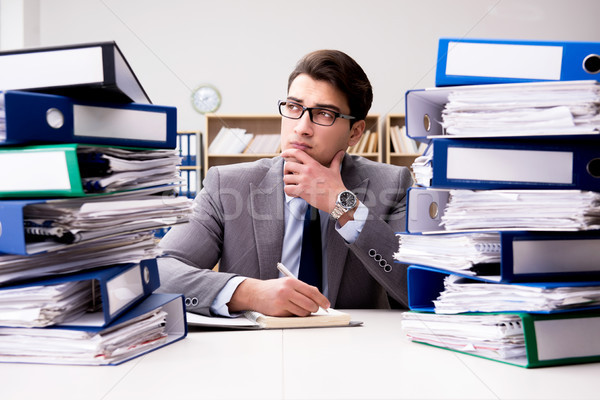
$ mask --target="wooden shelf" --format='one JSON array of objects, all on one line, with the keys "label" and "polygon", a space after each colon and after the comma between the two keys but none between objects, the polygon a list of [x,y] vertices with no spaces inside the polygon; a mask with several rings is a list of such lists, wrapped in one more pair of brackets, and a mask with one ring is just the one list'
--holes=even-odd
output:
[{"label": "wooden shelf", "polygon": [[[269,134],[280,135],[281,127],[281,116],[277,114],[271,115],[243,115],[233,114],[227,115],[207,114],[206,119],[205,138],[203,151],[204,159],[203,178],[208,169],[213,166],[252,161],[262,158],[268,158],[276,156],[279,153],[259,153],[249,154],[245,153],[237,154],[209,154],[208,149],[220,130],[224,127],[245,129],[246,132],[254,134]],[[377,133],[377,152],[360,153],[360,155],[375,161],[383,162],[383,153],[381,152],[382,136],[378,128],[380,125],[380,119],[378,115],[369,115],[366,119],[366,129]]]},{"label": "wooden shelf", "polygon": [[385,155],[384,159],[386,163],[394,165],[409,167],[411,166],[413,162],[420,154],[417,154],[392,152],[391,128],[394,126],[405,126],[405,118],[404,114],[387,114],[385,121],[385,130],[384,128],[385,138],[384,151]]}]

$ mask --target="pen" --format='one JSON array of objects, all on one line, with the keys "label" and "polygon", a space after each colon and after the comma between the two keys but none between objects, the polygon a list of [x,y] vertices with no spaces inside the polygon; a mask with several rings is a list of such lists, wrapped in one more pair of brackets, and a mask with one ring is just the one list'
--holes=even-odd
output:
[{"label": "pen", "polygon": [[[297,279],[281,262],[278,262],[277,265],[277,269],[286,276],[292,278]],[[328,311],[319,306],[319,311],[324,311],[322,312],[328,313]]]}]

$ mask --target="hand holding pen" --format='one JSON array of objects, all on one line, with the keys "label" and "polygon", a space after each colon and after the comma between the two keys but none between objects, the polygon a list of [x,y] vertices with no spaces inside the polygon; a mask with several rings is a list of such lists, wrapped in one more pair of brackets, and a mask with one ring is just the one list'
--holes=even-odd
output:
[{"label": "hand holding pen", "polygon": [[[283,264],[279,262],[277,265],[278,270],[287,277],[294,278],[292,279],[297,279]],[[328,313],[328,310],[324,309],[323,308],[319,306],[319,308],[318,312],[321,313]]]}]

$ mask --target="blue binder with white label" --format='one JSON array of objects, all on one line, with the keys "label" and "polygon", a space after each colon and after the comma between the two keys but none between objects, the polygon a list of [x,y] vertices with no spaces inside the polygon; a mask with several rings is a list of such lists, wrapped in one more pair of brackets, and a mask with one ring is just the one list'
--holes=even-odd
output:
[{"label": "blue binder with white label", "polygon": [[600,42],[501,40],[489,39],[439,38],[436,74],[436,86],[506,83],[537,81],[557,81],[597,79],[600,68]]},{"label": "blue binder with white label", "polygon": [[600,191],[600,139],[592,140],[588,137],[573,136],[568,138],[527,140],[519,139],[512,140],[474,139],[448,139],[432,138],[433,152],[431,163],[433,173],[430,187],[462,189],[574,189]]},{"label": "blue binder with white label", "polygon": [[3,108],[5,122],[4,133],[0,127],[0,144],[55,143],[71,143],[152,148],[175,148],[177,143],[176,120],[177,111],[175,107],[140,103],[106,103],[83,101],[64,96],[20,91],[6,91],[0,93],[4,100]]},{"label": "blue binder with white label", "polygon": [[[73,274],[61,275],[0,288],[0,299],[12,299],[14,306],[25,303],[33,310],[28,313],[22,313],[19,317],[7,307],[0,307],[0,326],[42,327],[56,324],[101,327],[106,326],[139,301],[149,295],[160,286],[159,273],[156,259],[147,259],[140,262],[107,267],[100,269]],[[52,300],[43,297],[40,291],[41,287],[55,287]],[[34,317],[32,313],[37,299],[45,299],[44,303]]]}]

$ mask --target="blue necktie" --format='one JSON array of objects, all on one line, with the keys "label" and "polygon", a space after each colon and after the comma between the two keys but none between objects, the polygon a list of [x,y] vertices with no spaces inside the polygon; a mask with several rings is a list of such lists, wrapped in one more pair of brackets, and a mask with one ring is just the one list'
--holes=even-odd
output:
[{"label": "blue necktie", "polygon": [[311,285],[315,286],[322,292],[322,258],[321,235],[321,231],[319,214],[319,210],[309,205],[305,215],[302,242],[302,246],[299,273],[299,279]]}]

